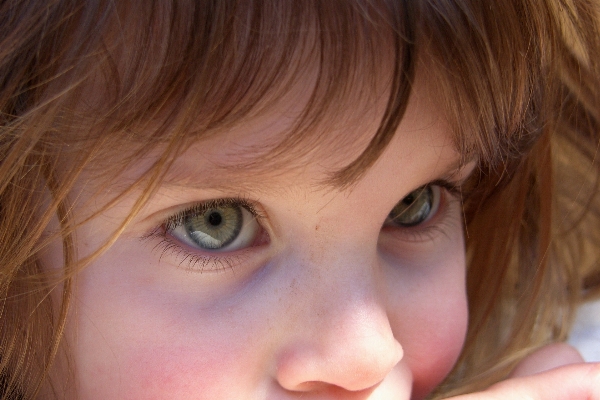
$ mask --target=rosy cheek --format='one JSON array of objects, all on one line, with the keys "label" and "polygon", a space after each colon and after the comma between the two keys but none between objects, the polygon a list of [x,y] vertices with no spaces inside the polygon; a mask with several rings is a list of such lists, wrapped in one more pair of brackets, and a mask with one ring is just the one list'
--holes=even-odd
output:
[{"label": "rosy cheek", "polygon": [[130,399],[173,398],[190,399],[204,399],[227,398],[230,389],[234,386],[231,380],[232,376],[240,377],[240,358],[235,349],[228,350],[224,348],[210,350],[204,347],[195,349],[188,346],[175,347],[168,345],[152,347],[141,347],[127,354],[125,363],[127,371],[123,376],[128,382],[124,382],[124,397]]},{"label": "rosy cheek", "polygon": [[412,350],[406,353],[407,361],[410,365],[413,373],[413,399],[422,399],[434,389],[447,375],[454,365],[462,349],[467,325],[467,314],[466,311],[460,315],[454,312],[454,319],[442,322],[437,321],[436,328],[425,332],[419,338],[419,345]]}]

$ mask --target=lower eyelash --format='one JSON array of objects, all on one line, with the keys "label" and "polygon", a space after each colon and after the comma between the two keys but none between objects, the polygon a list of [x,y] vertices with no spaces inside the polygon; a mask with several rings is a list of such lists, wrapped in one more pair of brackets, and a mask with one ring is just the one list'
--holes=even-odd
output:
[{"label": "lower eyelash", "polygon": [[440,221],[427,226],[415,229],[411,228],[405,233],[413,237],[410,241],[420,242],[423,241],[433,241],[437,236],[442,235],[449,238],[449,234],[455,227],[455,218],[449,215],[449,209],[447,208],[439,213],[436,219]]},{"label": "lower eyelash", "polygon": [[440,207],[438,214],[433,217],[433,221],[422,226],[409,227],[398,229],[397,233],[402,236],[404,241],[411,242],[420,242],[433,241],[438,235],[443,235],[449,238],[449,233],[454,231],[459,220],[452,212],[456,210],[452,209],[461,205],[462,203],[455,193],[443,187],[442,192],[442,197]]},{"label": "lower eyelash", "polygon": [[176,227],[183,224],[185,218],[192,214],[199,214],[212,207],[217,207],[234,204],[243,207],[251,213],[255,219],[260,219],[262,216],[258,210],[254,207],[253,203],[242,197],[226,198],[206,201],[192,206],[170,217],[158,228],[141,238],[144,241],[157,238],[158,242],[153,247],[152,251],[160,251],[159,261],[167,255],[176,259],[179,267],[187,271],[200,272],[221,272],[227,270],[233,270],[245,261],[244,253],[229,255],[200,255],[188,250],[183,246],[170,237],[169,233]]},{"label": "lower eyelash", "polygon": [[159,263],[165,256],[174,257],[177,261],[178,267],[187,271],[193,272],[204,273],[222,272],[228,270],[234,271],[237,266],[243,263],[243,255],[213,256],[198,255],[188,251],[179,245],[173,242],[166,237],[167,233],[162,229],[158,229],[153,232],[143,237],[142,240],[148,240],[154,238],[160,239],[153,247],[152,251],[160,252],[159,257]]}]

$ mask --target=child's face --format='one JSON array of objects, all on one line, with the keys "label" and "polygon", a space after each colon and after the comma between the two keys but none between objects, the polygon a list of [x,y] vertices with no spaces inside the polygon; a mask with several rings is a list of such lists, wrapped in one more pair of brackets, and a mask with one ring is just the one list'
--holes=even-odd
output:
[{"label": "child's face", "polygon": [[[234,127],[225,134],[197,143],[179,157],[168,179],[112,247],[77,276],[73,306],[66,332],[79,395],[83,399],[270,399],[299,398],[406,399],[423,397],[448,373],[460,352],[467,324],[464,247],[459,200],[438,182],[460,182],[469,171],[456,169],[459,158],[440,115],[421,85],[417,85],[406,115],[394,139],[374,166],[353,186],[342,190],[322,185],[328,174],[353,161],[375,132],[384,104],[367,107],[360,102],[328,128],[332,141],[299,158],[290,157],[284,168],[224,169],[260,153],[262,143],[277,136],[294,111],[294,100],[282,101],[281,108]],[[133,195],[83,226],[76,234],[80,257],[96,249],[128,214]],[[61,265],[60,244],[43,255],[44,264],[57,268]],[[91,210],[85,196],[94,191],[88,184],[78,199],[89,208],[76,210],[82,216]],[[212,203],[211,207],[192,207],[214,199],[239,199]],[[132,177],[144,170],[141,164],[129,171]],[[402,199],[410,205],[412,195],[413,207],[397,206]]]}]

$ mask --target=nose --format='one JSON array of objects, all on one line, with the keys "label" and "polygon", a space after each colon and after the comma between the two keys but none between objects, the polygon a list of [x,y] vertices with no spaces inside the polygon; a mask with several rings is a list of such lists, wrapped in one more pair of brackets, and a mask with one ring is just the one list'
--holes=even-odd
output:
[{"label": "nose", "polygon": [[278,356],[276,378],[281,386],[290,391],[309,392],[329,389],[336,390],[359,391],[373,388],[383,381],[403,357],[402,347],[394,336],[387,314],[385,297],[377,274],[370,265],[357,266],[356,259],[349,263],[340,262],[339,257],[335,265],[312,265],[304,269],[306,275],[310,275],[302,289],[295,290],[299,305],[293,310],[295,314],[293,331],[291,338]]}]

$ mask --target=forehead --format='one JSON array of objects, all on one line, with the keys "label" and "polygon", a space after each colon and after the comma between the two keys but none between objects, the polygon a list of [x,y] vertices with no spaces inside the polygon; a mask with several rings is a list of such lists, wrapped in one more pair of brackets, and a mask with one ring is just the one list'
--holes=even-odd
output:
[{"label": "forehead", "polygon": [[[185,186],[191,166],[201,160],[209,170],[225,172],[242,180],[267,174],[271,175],[308,164],[318,165],[328,178],[363,154],[384,120],[386,109],[399,98],[392,88],[393,80],[410,80],[399,67],[403,62],[415,66],[418,55],[408,56],[395,48],[395,28],[404,28],[394,20],[393,12],[372,14],[350,6],[335,6],[322,18],[318,18],[314,9],[271,19],[250,12],[230,29],[212,22],[215,29],[200,41],[184,47],[196,50],[182,58],[186,63],[178,65],[179,57],[166,63],[157,52],[155,69],[165,71],[160,80],[149,79],[132,88],[143,91],[144,97],[134,93],[126,97],[137,101],[136,105],[120,104],[115,110],[134,110],[135,115],[122,114],[107,119],[126,122],[126,131],[134,132],[133,139],[148,148],[157,143],[160,151],[164,143],[185,143],[183,153],[178,152],[166,178],[166,182],[179,182]],[[433,107],[426,78],[417,73],[417,80],[412,89],[411,102],[428,105],[411,108],[413,116],[405,115],[402,125],[424,146],[428,141],[426,127],[442,117],[439,107]],[[161,32],[159,23],[150,38],[166,54],[182,47],[172,32]],[[126,51],[136,44],[125,41],[116,56],[121,82],[128,82],[125,58],[137,53]],[[137,79],[147,75],[141,65],[131,70],[131,76]],[[168,121],[159,129],[154,129],[148,119]],[[267,23],[259,30],[250,29],[255,21]],[[96,97],[98,103],[113,104],[101,95]],[[214,52],[201,51],[204,45],[214,47]],[[281,25],[282,21],[293,21],[292,28]],[[233,40],[237,31],[242,41]],[[371,159],[376,159],[379,153],[373,152]],[[160,138],[152,144],[149,139]],[[351,34],[343,30],[353,28]],[[422,112],[429,107],[433,112]]]},{"label": "forehead", "polygon": [[[175,159],[165,178],[165,185],[185,187],[196,186],[223,188],[229,186],[237,188],[246,187],[252,191],[271,182],[277,182],[310,170],[316,178],[311,184],[318,187],[327,186],[328,177],[346,166],[362,154],[378,128],[387,103],[386,93],[347,99],[344,107],[320,119],[317,124],[310,127],[311,132],[294,143],[278,149],[281,142],[295,129],[298,116],[302,111],[303,94],[301,90],[259,116],[245,120],[227,130],[193,144]],[[460,154],[455,145],[443,114],[431,95],[426,79],[420,78],[415,82],[406,112],[392,140],[398,143],[393,152],[398,165],[419,165],[422,157],[438,158],[440,168],[451,173],[459,169],[461,160]],[[202,174],[198,175],[199,166],[202,166]],[[440,174],[432,168],[432,174]]]}]

